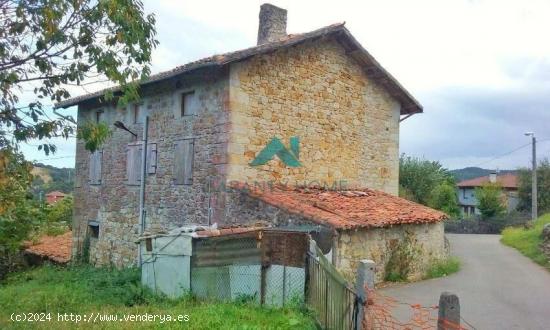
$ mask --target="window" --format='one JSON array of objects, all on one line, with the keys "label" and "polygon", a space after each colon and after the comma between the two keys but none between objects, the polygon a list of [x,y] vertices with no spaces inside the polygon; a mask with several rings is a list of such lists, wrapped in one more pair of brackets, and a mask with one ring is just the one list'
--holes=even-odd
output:
[{"label": "window", "polygon": [[192,91],[188,92],[182,93],[181,100],[181,116],[188,116],[195,115],[197,112],[197,104],[194,91]]},{"label": "window", "polygon": [[95,112],[95,117],[96,123],[100,123],[99,122],[103,121],[103,114],[104,114],[103,110],[99,110]]},{"label": "window", "polygon": [[466,189],[462,189],[463,194],[463,198],[465,199],[469,198],[466,196]]},{"label": "window", "polygon": [[136,124],[141,123],[142,121],[142,110],[143,106],[140,104],[134,104],[133,109],[133,123]]},{"label": "window", "polygon": [[[128,145],[127,150],[126,178],[128,185],[139,185],[141,180],[141,167],[142,147],[142,143],[133,143]],[[147,150],[147,159],[146,163],[147,167],[147,173],[152,174],[156,173],[157,161],[157,147],[156,143],[149,143]]]},{"label": "window", "polygon": [[194,147],[194,139],[184,139],[176,142],[175,158],[174,169],[174,176],[175,184],[190,185],[193,181],[193,169]]},{"label": "window", "polygon": [[94,151],[96,152],[90,154],[89,159],[89,181],[91,185],[100,185],[101,183],[102,170],[101,166],[102,160],[102,151]]},{"label": "window", "polygon": [[99,222],[95,221],[89,221],[88,224],[88,232],[90,237],[93,238],[98,238],[99,236]]},{"label": "window", "polygon": [[153,250],[152,245],[152,238],[148,237],[145,241],[146,245],[146,250],[147,252],[151,252]]}]

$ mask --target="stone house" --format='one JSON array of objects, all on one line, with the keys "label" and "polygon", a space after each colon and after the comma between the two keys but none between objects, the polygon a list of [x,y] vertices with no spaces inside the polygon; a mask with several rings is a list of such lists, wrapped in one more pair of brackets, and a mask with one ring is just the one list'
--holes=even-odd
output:
[{"label": "stone house", "polygon": [[460,207],[463,216],[468,217],[481,214],[477,206],[478,202],[475,196],[475,189],[481,187],[486,184],[495,183],[501,186],[503,194],[502,198],[508,212],[515,211],[519,203],[518,188],[518,175],[511,173],[500,174],[493,172],[488,175],[467,180],[463,180],[457,184],[457,193]]},{"label": "stone house", "polygon": [[[403,239],[405,231],[415,235],[423,260],[442,256],[444,248],[443,214],[398,198],[399,122],[406,117],[422,112],[422,107],[358,42],[341,23],[302,34],[286,34],[286,11],[266,3],[261,6],[258,45],[243,50],[209,57],[149,77],[141,86],[141,101],[121,108],[103,100],[104,91],[77,97],[58,104],[58,109],[78,105],[78,125],[88,121],[112,123],[120,121],[139,137],[143,132],[145,115],[149,120],[145,193],[146,229],[161,228],[167,230],[187,224],[244,225],[260,221],[283,226],[305,211],[259,201],[251,204],[243,195],[242,185],[310,186],[321,200],[324,192],[315,190],[322,186],[332,187],[344,183],[351,197],[335,192],[329,193],[338,203],[339,216],[325,223],[326,209],[321,216],[305,216],[295,220],[332,228],[335,238],[333,261],[350,270],[359,258],[373,258],[381,263],[388,258],[384,251]],[[73,254],[89,249],[91,261],[100,264],[129,265],[135,263],[137,251],[135,242],[139,233],[138,214],[141,143],[128,132],[116,129],[101,149],[92,154],[85,149],[82,141],[77,141]],[[285,216],[286,222],[275,216],[272,206],[294,216]],[[323,209],[322,203],[309,200],[310,207]],[[258,162],[259,155],[275,157]],[[284,157],[295,160],[290,167]],[[290,196],[294,196],[293,189],[284,189]],[[363,213],[353,211],[359,206]]]}]

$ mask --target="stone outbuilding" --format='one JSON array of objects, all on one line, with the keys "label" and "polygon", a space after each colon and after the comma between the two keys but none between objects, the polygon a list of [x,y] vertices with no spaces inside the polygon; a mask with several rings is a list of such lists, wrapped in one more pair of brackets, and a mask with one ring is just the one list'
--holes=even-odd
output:
[{"label": "stone outbuilding", "polygon": [[[112,124],[121,122],[138,137],[142,136],[146,117],[149,123],[145,173],[144,228],[169,230],[191,224],[227,226],[266,221],[275,226],[290,225],[270,212],[271,207],[296,215],[287,205],[287,198],[303,200],[304,214],[315,212],[307,221],[332,229],[336,239],[334,261],[349,273],[358,258],[371,257],[383,264],[389,257],[387,249],[416,238],[422,244],[421,265],[443,253],[444,239],[441,221],[444,215],[398,198],[399,150],[399,127],[402,120],[424,110],[418,101],[364,49],[343,24],[335,24],[302,34],[286,34],[286,10],[267,4],[261,6],[258,45],[246,49],[205,58],[151,76],[140,84],[140,101],[123,106],[116,105],[119,88],[111,88],[116,100],[105,101],[105,91],[80,96],[57,104],[57,109],[78,105],[78,126],[88,122]],[[139,221],[142,142],[133,135],[121,129],[113,129],[113,133],[100,150],[91,153],[85,149],[83,141],[77,141],[74,201],[73,255],[89,251],[91,262],[121,266],[134,265],[139,258],[135,242],[142,231]],[[269,184],[299,187],[354,187],[352,191],[305,193],[287,191],[271,204],[262,202],[266,209],[258,212],[253,202],[248,210],[231,186],[231,181],[249,185]]]},{"label": "stone outbuilding", "polygon": [[251,186],[241,183],[233,183],[232,201],[229,216],[240,219],[244,223],[253,224],[261,221],[277,227],[308,227],[316,239],[315,232],[327,233],[330,240],[328,244],[322,239],[317,239],[319,245],[325,245],[325,250],[330,256],[334,265],[351,281],[354,277],[359,259],[373,259],[377,265],[377,281],[382,281],[389,270],[391,260],[406,255],[405,264],[394,267],[405,266],[408,280],[420,280],[432,262],[446,257],[443,221],[447,216],[441,212],[386,193],[366,188],[333,190],[311,187],[272,186],[268,187]]}]

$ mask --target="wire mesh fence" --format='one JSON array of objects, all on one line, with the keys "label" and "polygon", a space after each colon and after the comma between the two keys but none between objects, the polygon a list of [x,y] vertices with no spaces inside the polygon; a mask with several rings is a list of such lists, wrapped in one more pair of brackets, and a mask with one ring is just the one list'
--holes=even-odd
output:
[{"label": "wire mesh fence", "polygon": [[221,300],[230,300],[251,301],[272,306],[284,306],[289,304],[302,302],[304,298],[305,278],[305,255],[308,242],[306,233],[285,233],[281,235],[276,232],[256,232],[238,236],[210,238],[194,240],[193,247],[194,252],[191,261],[191,292],[198,297]]}]

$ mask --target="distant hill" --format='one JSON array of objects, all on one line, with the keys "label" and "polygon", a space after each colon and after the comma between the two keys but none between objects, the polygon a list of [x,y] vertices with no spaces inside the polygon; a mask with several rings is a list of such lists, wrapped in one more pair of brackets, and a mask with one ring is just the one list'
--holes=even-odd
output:
[{"label": "distant hill", "polygon": [[59,168],[49,165],[39,163],[35,163],[33,166],[32,174],[34,175],[32,186],[33,195],[34,193],[37,197],[41,191],[44,194],[53,191],[59,191],[70,194],[73,192],[74,186],[74,168]]},{"label": "distant hill", "polygon": [[[462,169],[451,170],[449,171],[455,178],[457,182],[483,176],[487,176],[495,170],[489,169],[485,169],[477,167],[467,167]],[[499,174],[511,173],[515,173],[518,171],[512,170],[499,170]]]}]

